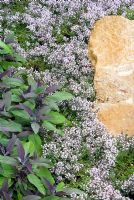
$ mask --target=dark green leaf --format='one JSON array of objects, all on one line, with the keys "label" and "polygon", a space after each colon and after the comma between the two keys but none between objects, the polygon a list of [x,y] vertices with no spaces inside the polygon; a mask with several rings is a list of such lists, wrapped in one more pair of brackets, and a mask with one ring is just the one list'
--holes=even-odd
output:
[{"label": "dark green leaf", "polygon": [[48,121],[54,124],[64,124],[66,122],[66,118],[61,114],[59,112],[51,111],[48,115],[48,117],[50,117]]},{"label": "dark green leaf", "polygon": [[53,131],[61,135],[62,137],[64,134],[65,133],[61,130],[57,129],[55,125],[54,126],[51,122],[45,121],[44,121],[42,125],[42,126],[48,130],[49,131]]},{"label": "dark green leaf", "polygon": [[26,61],[23,57],[17,54],[15,54],[15,58],[17,62],[20,62],[25,63]]},{"label": "dark green leaf", "polygon": [[40,168],[36,170],[37,177],[38,175],[40,178],[44,178],[48,180],[52,185],[55,183],[54,179],[51,173],[48,169],[44,167],[40,167]]},{"label": "dark green leaf", "polygon": [[32,110],[34,110],[35,106],[35,101],[33,100],[29,101],[25,101],[24,104],[24,105],[28,107]]},{"label": "dark green leaf", "polygon": [[38,190],[41,194],[45,195],[46,191],[45,193],[45,190],[44,186],[39,178],[33,174],[29,174],[27,177],[30,183],[34,185]]},{"label": "dark green leaf", "polygon": [[22,64],[18,62],[14,61],[2,61],[1,63],[0,61],[0,65],[2,65],[3,69],[6,70],[10,67],[18,67],[22,66]]},{"label": "dark green leaf", "polygon": [[8,78],[3,78],[3,83],[4,83],[9,86],[11,87],[15,87],[18,86],[19,87],[23,85],[23,83],[22,79],[15,78],[11,78],[7,77]]},{"label": "dark green leaf", "polygon": [[0,47],[4,49],[4,51],[8,54],[12,54],[13,53],[12,48],[8,45],[7,45],[2,41],[0,39]]},{"label": "dark green leaf", "polygon": [[39,135],[35,134],[37,135],[33,134],[29,136],[29,141],[30,141],[34,144],[35,148],[35,152],[36,151],[38,155],[41,155],[42,151],[42,146],[41,148],[42,142]]},{"label": "dark green leaf", "polygon": [[30,85],[32,89],[35,90],[37,89],[37,83],[32,77],[28,77],[28,81],[29,87]]},{"label": "dark green leaf", "polygon": [[17,95],[16,94],[12,94],[11,99],[12,102],[21,102],[21,98]]},{"label": "dark green leaf", "polygon": [[16,110],[18,109],[11,111],[11,113],[15,116],[20,117],[26,120],[29,120],[30,119],[30,115],[24,110],[18,110],[20,109]]},{"label": "dark green leaf", "polygon": [[57,186],[56,188],[56,192],[62,191],[65,186],[64,182],[60,182]]},{"label": "dark green leaf", "polygon": [[12,137],[8,142],[7,146],[6,147],[6,152],[7,150],[6,155],[7,155],[11,153],[15,144],[17,138],[14,134]]},{"label": "dark green leaf", "polygon": [[12,121],[8,121],[0,118],[0,131],[5,132],[21,132],[22,130],[22,126],[19,124]]},{"label": "dark green leaf", "polygon": [[51,162],[47,159],[43,158],[38,158],[40,159],[32,160],[31,159],[31,163],[34,165],[40,166],[48,168],[52,167],[52,166]]},{"label": "dark green leaf", "polygon": [[16,166],[17,162],[14,158],[7,156],[1,156],[0,154],[0,163],[7,164],[12,166]]},{"label": "dark green leaf", "polygon": [[12,176],[14,172],[14,171],[13,167],[8,164],[1,163],[2,168],[3,170],[2,169],[2,174],[0,174],[4,176],[5,177],[9,177],[7,178],[11,177],[12,177]]},{"label": "dark green leaf", "polygon": [[59,107],[58,107],[57,103],[56,103],[52,101],[46,103],[50,109],[50,110],[54,110],[59,111]]},{"label": "dark green leaf", "polygon": [[39,87],[35,90],[36,94],[40,94],[44,92],[45,88],[44,90],[44,87]]},{"label": "dark green leaf", "polygon": [[30,154],[31,157],[34,153],[36,148],[35,148],[34,144],[30,141],[28,142],[23,142],[23,146],[25,151],[25,155]]},{"label": "dark green leaf", "polygon": [[52,95],[46,98],[47,102],[51,101],[51,100],[55,102],[60,102],[66,100],[71,100],[73,97],[73,95],[67,92],[63,92],[65,91],[61,92],[56,92]]}]

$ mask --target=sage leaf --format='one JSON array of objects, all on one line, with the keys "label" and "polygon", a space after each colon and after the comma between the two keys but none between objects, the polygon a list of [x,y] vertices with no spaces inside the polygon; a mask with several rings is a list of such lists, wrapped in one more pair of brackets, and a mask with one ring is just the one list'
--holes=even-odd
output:
[{"label": "sage leaf", "polygon": [[45,193],[45,190],[44,186],[41,181],[37,176],[33,174],[29,174],[27,177],[30,183],[34,185],[38,190],[41,194],[45,195],[46,191]]}]

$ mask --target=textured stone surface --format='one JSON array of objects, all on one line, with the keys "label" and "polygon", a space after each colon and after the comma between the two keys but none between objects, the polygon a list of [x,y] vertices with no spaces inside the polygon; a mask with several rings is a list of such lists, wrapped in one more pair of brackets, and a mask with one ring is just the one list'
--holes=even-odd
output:
[{"label": "textured stone surface", "polygon": [[99,119],[107,128],[112,134],[116,136],[117,135],[121,133],[126,134],[130,136],[133,136],[134,134],[134,104],[120,103],[115,104],[103,103],[104,104],[100,106],[100,109],[97,114]]},{"label": "textured stone surface", "polygon": [[[134,113],[134,21],[131,21],[121,16],[106,16],[96,22],[92,31],[91,36],[89,42],[88,49],[89,57],[95,69],[94,85],[96,92],[96,102],[106,104],[108,105],[101,106],[98,115],[99,119],[103,122],[111,133],[116,134],[123,132],[129,135],[134,135],[134,117],[132,117]],[[130,124],[132,126],[129,128]]]}]

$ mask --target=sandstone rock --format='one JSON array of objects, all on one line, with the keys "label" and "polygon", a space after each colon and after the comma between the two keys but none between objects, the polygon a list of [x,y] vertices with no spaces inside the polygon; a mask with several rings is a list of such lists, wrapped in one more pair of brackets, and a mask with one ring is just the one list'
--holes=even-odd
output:
[{"label": "sandstone rock", "polygon": [[98,117],[105,125],[109,131],[115,134],[122,133],[120,132],[126,133],[129,135],[134,135],[134,73],[134,21],[131,21],[121,16],[106,16],[96,22],[92,31],[91,34],[88,47],[88,51],[89,57],[95,69],[94,85],[96,92],[96,100],[100,105],[100,103],[107,104],[107,106],[100,107],[100,111],[98,113]]},{"label": "sandstone rock", "polygon": [[116,136],[122,133],[125,134],[127,134],[129,136],[133,136],[134,134],[134,104],[120,103],[114,104],[102,103],[104,104],[100,106],[100,110],[98,111],[97,115],[99,119],[114,136]]},{"label": "sandstone rock", "polygon": [[125,18],[121,16],[106,16],[96,22],[92,31],[88,48],[89,56],[94,66],[98,67],[103,66],[108,67],[108,66],[113,64],[115,67],[119,65],[131,62],[131,61],[134,62],[134,22]]},{"label": "sandstone rock", "polygon": [[94,81],[94,85],[96,92],[96,97],[99,102],[107,102],[107,101],[111,103],[122,102],[126,102],[130,99],[132,99],[132,102],[134,102],[134,63],[129,63],[131,64],[118,65],[118,67],[116,67],[112,64],[106,67],[100,65],[98,68],[96,65]]}]

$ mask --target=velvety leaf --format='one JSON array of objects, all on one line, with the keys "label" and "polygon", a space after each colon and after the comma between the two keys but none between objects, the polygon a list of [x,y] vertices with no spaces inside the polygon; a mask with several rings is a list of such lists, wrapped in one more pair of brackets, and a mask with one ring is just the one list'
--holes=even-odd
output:
[{"label": "velvety leaf", "polygon": [[30,131],[23,131],[16,136],[21,138],[22,137],[26,137],[30,135],[31,134],[33,133]]},{"label": "velvety leaf", "polygon": [[44,87],[38,87],[35,91],[36,94],[40,94],[44,93]]},{"label": "velvety leaf", "polygon": [[50,107],[46,105],[47,106],[44,106],[40,109],[39,114],[40,112],[40,116],[45,115],[47,115],[51,110],[51,108]]},{"label": "velvety leaf", "polygon": [[18,110],[20,109],[11,111],[11,113],[15,116],[20,117],[26,120],[29,120],[30,119],[30,115],[24,110]]},{"label": "velvety leaf", "polygon": [[69,195],[73,193],[75,193],[79,195],[81,194],[85,194],[86,193],[78,189],[74,188],[63,188],[62,191]]},{"label": "velvety leaf", "polygon": [[12,165],[10,166],[16,166],[17,162],[14,158],[7,156],[1,156],[0,154],[0,163]]},{"label": "velvety leaf", "polygon": [[14,134],[11,139],[9,141],[7,145],[6,150],[7,150],[6,155],[10,154],[13,149],[14,146],[16,141],[16,136]]},{"label": "velvety leaf", "polygon": [[52,111],[48,114],[48,118],[49,116],[50,118],[48,121],[54,124],[62,124],[66,122],[66,117],[65,119],[64,115],[63,115],[58,112]]},{"label": "velvety leaf", "polygon": [[3,177],[11,178],[14,173],[14,170],[12,166],[8,164],[1,163],[2,170],[2,174],[1,175],[5,176]]},{"label": "velvety leaf", "polygon": [[57,186],[56,188],[56,192],[62,191],[65,186],[64,182],[60,182]]},{"label": "velvety leaf", "polygon": [[28,163],[27,162],[26,166],[30,173],[31,171],[32,173],[32,164]]},{"label": "velvety leaf", "polygon": [[34,185],[38,190],[41,194],[45,195],[46,191],[45,193],[45,189],[41,181],[37,176],[33,174],[29,174],[27,177],[30,183]]},{"label": "velvety leaf", "polygon": [[34,114],[32,110],[28,107],[25,105],[21,103],[18,105],[18,108],[23,109],[31,116],[34,116]]},{"label": "velvety leaf", "polygon": [[23,104],[28,107],[32,110],[36,109],[35,108],[35,101],[33,100],[29,100],[31,101],[25,101]]},{"label": "velvety leaf", "polygon": [[44,121],[42,125],[42,126],[48,130],[52,131],[56,131],[56,126],[51,123],[47,121]]},{"label": "velvety leaf", "polygon": [[[10,67],[20,67],[23,65],[21,63],[14,61],[4,61],[0,64],[2,64],[4,70],[6,70]],[[13,59],[15,58],[11,57],[10,58],[14,58]],[[9,59],[9,55],[8,57]],[[10,60],[11,60],[12,59],[10,59]]]},{"label": "velvety leaf", "polygon": [[4,136],[6,135],[0,134],[0,144],[1,144],[5,146],[8,144],[9,140],[10,139],[6,139],[8,138]]},{"label": "velvety leaf", "polygon": [[3,50],[4,48],[4,51],[8,54],[12,54],[13,53],[12,48],[8,45],[7,45],[2,41],[0,39],[0,46]]},{"label": "velvety leaf", "polygon": [[14,40],[14,35],[12,34],[8,34],[5,39],[5,43],[8,44],[16,42]]},{"label": "velvety leaf", "polygon": [[25,157],[25,152],[23,147],[20,141],[18,141],[17,144],[17,150],[20,161],[23,162]]},{"label": "velvety leaf", "polygon": [[40,197],[36,195],[30,195],[23,197],[23,199],[21,200],[41,200],[41,197]]},{"label": "velvety leaf", "polygon": [[37,96],[38,95],[33,92],[29,92],[31,93],[23,94],[22,93],[23,98],[27,99],[32,98],[36,98]]},{"label": "velvety leaf", "polygon": [[44,167],[49,168],[52,166],[51,162],[47,159],[43,158],[39,158],[35,160],[31,160],[31,163],[34,165],[40,166]]},{"label": "velvety leaf", "polygon": [[5,76],[9,76],[11,73],[11,68],[1,73],[0,74],[0,79],[1,79]]},{"label": "velvety leaf", "polygon": [[15,59],[18,63],[19,62],[25,63],[26,61],[27,60],[23,58],[25,57],[20,56],[22,55],[15,54]]},{"label": "velvety leaf", "polygon": [[60,102],[66,100],[71,100],[73,97],[73,95],[67,92],[61,91],[63,92],[56,92],[50,96],[45,99],[48,101],[54,100],[52,101],[56,102]]},{"label": "velvety leaf", "polygon": [[22,130],[22,126],[19,124],[12,121],[8,121],[0,118],[0,131],[5,132],[21,132]]},{"label": "velvety leaf", "polygon": [[21,195],[20,191],[17,191],[17,200],[22,200],[22,193]]},{"label": "velvety leaf", "polygon": [[20,95],[12,94],[11,97],[11,101],[14,102],[20,102],[21,100],[22,99],[18,96]]},{"label": "velvety leaf", "polygon": [[35,122],[31,124],[32,129],[36,135],[39,131],[40,127],[40,125],[38,123]]},{"label": "velvety leaf", "polygon": [[9,91],[3,94],[3,98],[5,105],[5,109],[8,111],[11,105],[11,94],[12,96],[11,91]]},{"label": "velvety leaf", "polygon": [[25,152],[26,156],[28,154],[30,154],[31,157],[33,155],[35,151],[35,147],[33,143],[30,141],[28,142],[23,143],[23,145]]},{"label": "velvety leaf", "polygon": [[2,82],[0,82],[0,88],[4,88],[5,89],[6,88],[10,88],[10,86],[8,86]]},{"label": "velvety leaf", "polygon": [[10,118],[13,116],[8,112],[4,111],[0,111],[0,116],[2,116]]},{"label": "velvety leaf", "polygon": [[65,133],[61,130],[57,129],[55,125],[54,126],[51,122],[45,121],[44,121],[42,125],[43,127],[50,131],[53,131],[61,135],[62,137],[64,134]]},{"label": "velvety leaf", "polygon": [[23,94],[26,94],[31,92],[31,85],[30,85],[27,90],[24,91]]},{"label": "velvety leaf", "polygon": [[47,87],[45,90],[44,94],[49,94],[55,92],[58,88],[59,90],[59,86],[57,85],[54,85]]},{"label": "velvety leaf", "polygon": [[18,78],[12,78],[6,77],[8,78],[3,78],[3,83],[5,83],[5,84],[10,86],[11,87],[17,87],[18,86],[19,87],[23,85],[23,80]]},{"label": "velvety leaf", "polygon": [[55,182],[53,177],[51,173],[48,169],[44,167],[40,167],[40,168],[36,170],[37,177],[38,175],[39,177],[47,179],[50,183],[51,184],[53,185]]},{"label": "velvety leaf", "polygon": [[13,93],[11,94],[15,94],[20,96],[22,94],[23,90],[20,88],[12,88],[10,91]]},{"label": "velvety leaf", "polygon": [[30,141],[34,144],[35,148],[35,152],[36,151],[38,155],[41,155],[42,151],[42,147],[40,146],[42,146],[42,142],[39,135],[38,134],[34,135],[36,134],[33,134],[29,136],[29,141]]},{"label": "velvety leaf", "polygon": [[58,103],[56,103],[52,101],[45,103],[49,106],[50,110],[55,110],[59,112],[59,108],[57,104]]},{"label": "velvety leaf", "polygon": [[32,90],[36,90],[37,88],[37,83],[33,78],[29,76],[28,79],[28,84],[31,86]]},{"label": "velvety leaf", "polygon": [[55,185],[51,184],[47,179],[44,179],[44,183],[47,188],[48,189],[50,194],[54,195],[55,193],[55,187],[56,189]]}]

